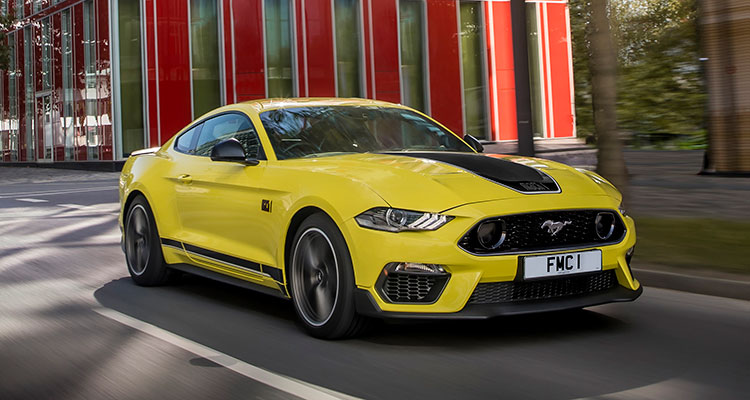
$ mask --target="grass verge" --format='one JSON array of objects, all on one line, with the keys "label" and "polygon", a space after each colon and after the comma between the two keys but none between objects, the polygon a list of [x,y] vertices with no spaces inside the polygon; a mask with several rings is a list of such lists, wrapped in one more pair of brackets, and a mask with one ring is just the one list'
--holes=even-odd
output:
[{"label": "grass verge", "polygon": [[750,222],[744,222],[699,218],[671,218],[635,217],[636,223],[637,241],[633,264],[637,267],[638,263],[650,263],[682,268],[694,268],[746,274],[750,274]]}]

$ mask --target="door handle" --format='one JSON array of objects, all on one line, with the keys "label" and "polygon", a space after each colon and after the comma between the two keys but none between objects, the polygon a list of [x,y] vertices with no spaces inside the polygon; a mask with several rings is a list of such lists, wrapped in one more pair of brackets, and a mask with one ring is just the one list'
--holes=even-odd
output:
[{"label": "door handle", "polygon": [[189,175],[187,174],[183,174],[179,176],[178,175],[177,179],[180,183],[185,184],[190,184],[192,181],[192,177]]}]

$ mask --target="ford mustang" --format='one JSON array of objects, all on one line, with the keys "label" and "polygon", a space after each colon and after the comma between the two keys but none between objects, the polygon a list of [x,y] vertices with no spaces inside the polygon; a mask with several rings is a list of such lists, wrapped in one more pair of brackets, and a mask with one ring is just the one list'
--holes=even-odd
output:
[{"label": "ford mustang", "polygon": [[596,173],[541,159],[507,155],[483,155],[480,142],[471,136],[459,137],[428,116],[407,107],[379,101],[355,99],[270,99],[223,106],[195,120],[162,146],[133,152],[125,163],[120,180],[122,246],[131,278],[140,286],[165,285],[176,271],[193,273],[290,299],[304,328],[316,338],[341,338],[357,334],[374,318],[487,318],[504,315],[570,309],[636,299],[643,290],[629,268],[636,239],[634,221],[621,207],[622,196],[615,187]]}]

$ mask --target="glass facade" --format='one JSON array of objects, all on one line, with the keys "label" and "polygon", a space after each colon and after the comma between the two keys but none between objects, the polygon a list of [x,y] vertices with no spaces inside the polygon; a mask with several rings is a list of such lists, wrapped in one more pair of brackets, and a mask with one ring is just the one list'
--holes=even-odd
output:
[{"label": "glass facade", "polygon": [[101,143],[98,127],[99,120],[98,109],[96,57],[96,30],[94,5],[92,0],[88,0],[83,3],[83,40],[85,80],[85,118],[84,122],[85,140],[85,144],[87,148],[87,160],[95,160],[99,158],[99,151],[98,147]]},{"label": "glass facade", "polygon": [[[91,0],[0,0],[0,13],[7,9],[20,23],[7,33],[11,65],[0,84],[0,161],[84,161],[125,158],[136,149],[163,143],[195,118],[227,102],[276,97],[311,96],[365,97],[405,104],[431,115],[454,131],[494,140],[515,139],[514,91],[511,16],[506,2],[471,0],[447,1],[413,0],[259,0],[247,1],[191,0],[127,1]],[[568,63],[567,5],[560,1],[536,0],[527,4],[531,88],[534,132],[536,136],[572,137],[575,131]],[[116,110],[118,118],[112,121],[111,111]]]},{"label": "glass facade", "polygon": [[34,151],[36,142],[36,138],[34,126],[34,107],[35,103],[34,94],[34,56],[33,47],[34,39],[32,35],[32,27],[28,26],[24,28],[24,70],[23,68],[25,103],[25,143],[26,147],[25,152],[25,160],[30,161],[35,159]]},{"label": "glass facade", "polygon": [[75,159],[74,139],[75,137],[74,120],[74,105],[73,101],[74,97],[73,80],[73,36],[70,10],[64,10],[61,15],[61,52],[62,66],[61,70],[62,78],[62,96],[61,119],[61,127],[64,138],[64,158],[66,161]]},{"label": "glass facade", "polygon": [[46,91],[52,89],[52,42],[50,18],[49,17],[42,20],[40,25],[41,35],[41,58],[42,70],[40,71],[42,84],[42,90]]},{"label": "glass facade", "polygon": [[291,9],[290,0],[264,0],[266,68],[267,92],[267,97],[294,97],[293,56],[291,17]]},{"label": "glass facade", "polygon": [[193,116],[197,117],[221,105],[219,36],[216,0],[190,0],[190,18],[192,77],[193,93]]},{"label": "glass facade", "polygon": [[460,32],[461,58],[463,77],[464,115],[465,133],[480,138],[488,138],[487,116],[486,84],[483,52],[484,48],[482,36],[484,32],[482,20],[482,2],[460,2]]},{"label": "glass facade", "polygon": [[39,144],[41,152],[37,157],[45,160],[52,161],[53,155],[52,103],[52,97],[51,93],[52,85],[52,47],[51,24],[50,17],[41,20],[39,32],[40,32],[41,70],[38,77],[41,82],[41,92],[36,92],[36,100],[37,134],[39,137]]},{"label": "glass facade", "polygon": [[420,0],[399,0],[400,63],[402,98],[403,104],[421,111],[427,111],[426,102],[425,46],[424,3]]},{"label": "glass facade", "polygon": [[119,43],[120,101],[120,123],[122,139],[121,153],[122,157],[126,157],[133,151],[145,147],[144,110],[142,63],[141,15],[140,2],[130,1],[120,1],[118,6],[119,30]]},{"label": "glass facade", "polygon": [[18,112],[17,79],[18,71],[17,60],[16,33],[11,33],[8,35],[9,51],[8,89],[8,120],[7,127],[9,134],[9,148],[11,161],[18,161]]},{"label": "glass facade", "polygon": [[362,97],[361,67],[360,8],[360,0],[334,0],[335,30],[335,38],[337,93],[338,97]]}]

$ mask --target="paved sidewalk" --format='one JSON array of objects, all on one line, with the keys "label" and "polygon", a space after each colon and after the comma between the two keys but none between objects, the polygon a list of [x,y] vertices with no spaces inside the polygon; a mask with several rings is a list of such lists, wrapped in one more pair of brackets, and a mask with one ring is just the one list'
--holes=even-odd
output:
[{"label": "paved sidewalk", "polygon": [[633,270],[635,276],[644,286],[662,288],[715,296],[746,300],[750,300],[750,276],[709,270],[684,269],[659,265],[638,264]]},{"label": "paved sidewalk", "polygon": [[708,175],[697,175],[701,171],[704,151],[626,151],[625,156],[631,179],[631,208],[634,214],[673,217],[710,218],[750,221],[750,178],[740,177],[720,177]]},{"label": "paved sidewalk", "polygon": [[0,164],[0,195],[3,191],[1,186],[21,183],[26,184],[44,183],[60,181],[66,181],[85,182],[105,180],[116,180],[119,176],[119,172],[102,172],[79,170],[30,167],[7,167]]}]

